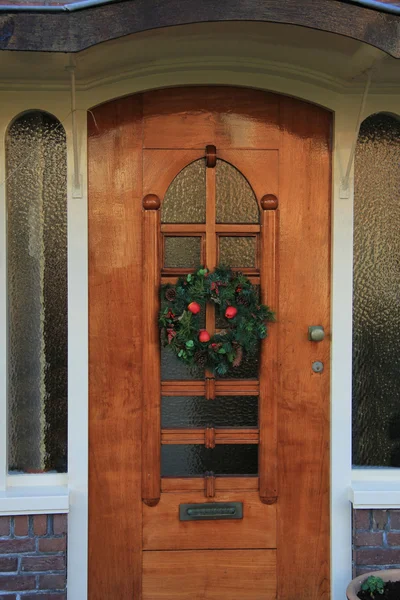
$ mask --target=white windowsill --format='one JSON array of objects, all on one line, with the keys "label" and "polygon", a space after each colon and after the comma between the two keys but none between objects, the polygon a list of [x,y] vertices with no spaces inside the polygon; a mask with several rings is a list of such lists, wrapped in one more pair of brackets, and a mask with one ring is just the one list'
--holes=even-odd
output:
[{"label": "white windowsill", "polygon": [[352,503],[354,509],[365,509],[378,508],[383,509],[400,508],[400,481],[378,481],[353,481],[349,491],[349,499]]},{"label": "white windowsill", "polygon": [[69,509],[69,494],[67,486],[48,486],[41,485],[33,487],[28,487],[16,486],[0,492],[0,516],[46,514],[51,514],[68,513]]}]

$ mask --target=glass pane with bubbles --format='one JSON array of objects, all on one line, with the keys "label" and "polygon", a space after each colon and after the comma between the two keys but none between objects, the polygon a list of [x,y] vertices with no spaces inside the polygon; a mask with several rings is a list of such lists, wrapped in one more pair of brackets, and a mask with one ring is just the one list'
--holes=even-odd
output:
[{"label": "glass pane with bubbles", "polygon": [[6,138],[7,196],[8,223],[7,229],[8,305],[8,402],[9,468],[11,472],[66,471],[67,465],[67,176],[65,131],[57,119],[50,115],[39,111],[33,111],[20,116],[10,127]]},{"label": "glass pane with bubbles", "polygon": [[256,236],[219,236],[219,264],[224,265],[228,265],[233,268],[256,268]]},{"label": "glass pane with bubbles", "polygon": [[161,451],[161,475],[170,477],[199,476],[203,475],[207,471],[213,471],[215,475],[257,475],[258,471],[258,445],[254,444],[237,444],[217,445],[212,450],[202,445],[192,445],[178,444],[176,445],[163,445]]},{"label": "glass pane with bubbles", "polygon": [[355,160],[354,241],[353,335],[353,464],[363,466],[400,467],[400,293],[400,121],[392,115],[376,114],[366,119],[360,128]]},{"label": "glass pane with bubbles", "polygon": [[185,167],[175,178],[170,185],[166,193],[161,206],[161,222],[166,224],[170,223],[205,223],[206,217],[206,168],[205,159],[200,159]]},{"label": "glass pane with bubbles", "polygon": [[232,165],[222,160],[218,159],[216,165],[216,222],[220,224],[226,224],[233,223],[254,224],[259,223],[259,210],[256,197],[250,185],[244,176]]},{"label": "glass pane with bubbles", "polygon": [[161,376],[162,380],[193,380],[204,379],[205,373],[205,369],[201,368],[196,365],[190,367],[180,360],[172,350],[168,347],[161,347]]},{"label": "glass pane with bubbles", "polygon": [[174,428],[189,427],[231,427],[235,428],[244,427],[258,427],[258,396],[218,396],[212,400],[208,400],[203,397],[197,396],[190,397],[184,396],[179,397],[162,397],[161,420],[163,428],[170,427]]},{"label": "glass pane with bubbles", "polygon": [[164,268],[181,268],[194,269],[200,266],[201,262],[201,237],[197,236],[164,236]]}]

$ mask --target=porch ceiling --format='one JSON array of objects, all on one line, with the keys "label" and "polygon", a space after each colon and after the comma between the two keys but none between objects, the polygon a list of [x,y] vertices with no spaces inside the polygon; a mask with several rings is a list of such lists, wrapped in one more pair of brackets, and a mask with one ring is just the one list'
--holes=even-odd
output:
[{"label": "porch ceiling", "polygon": [[[77,87],[82,90],[123,78],[142,75],[167,69],[187,69],[191,68],[237,70],[250,70],[293,78],[344,93],[358,92],[364,85],[366,70],[379,60],[379,67],[374,70],[371,91],[382,93],[398,93],[400,89],[400,63],[383,52],[371,46],[346,37],[296,26],[265,23],[230,22],[201,24],[159,29],[113,40],[75,54]],[[64,54],[2,51],[0,55],[0,88],[11,89],[24,87],[62,89],[69,87],[69,75],[65,68],[69,63],[69,56]]]},{"label": "porch ceiling", "polygon": [[[18,3],[5,4],[6,0],[0,0],[0,49],[28,51],[78,52],[97,44],[131,34],[167,27],[207,22],[227,22],[234,21],[290,24],[341,35],[375,46],[394,57],[400,58],[400,17],[396,0],[391,3],[377,0],[317,0],[269,0],[265,2],[254,0],[184,0],[125,0],[121,1],[93,0],[82,0],[62,5],[56,0],[42,0],[41,4],[35,4],[40,0],[31,0],[30,5],[23,0]],[[77,11],[71,9],[89,7],[84,10]]]}]

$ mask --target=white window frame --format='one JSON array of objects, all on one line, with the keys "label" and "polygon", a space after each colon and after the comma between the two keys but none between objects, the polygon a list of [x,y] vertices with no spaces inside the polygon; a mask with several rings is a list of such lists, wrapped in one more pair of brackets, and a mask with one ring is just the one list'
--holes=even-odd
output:
[{"label": "white window frame", "polygon": [[[284,74],[263,67],[258,60],[250,70],[248,63],[232,70],[217,62],[214,69],[208,58],[206,66],[195,62],[190,66],[186,57],[185,69],[179,69],[175,63],[147,73],[114,76],[111,85],[107,82],[92,83],[77,94],[77,106],[82,109],[122,96],[150,89],[176,85],[219,84],[253,87],[290,95],[324,106],[334,112],[334,130],[332,208],[332,314],[331,393],[331,550],[332,600],[342,600],[351,575],[351,500],[358,506],[357,486],[363,486],[364,493],[372,490],[385,470],[387,479],[381,479],[375,498],[363,496],[363,507],[370,507],[385,492],[385,500],[390,508],[398,497],[392,488],[394,479],[400,483],[400,471],[387,470],[351,469],[351,422],[353,193],[351,180],[349,199],[340,198],[340,184],[353,139],[362,92],[353,95],[329,88],[325,81],[309,83],[301,72],[295,78],[293,71]],[[46,110],[63,122],[67,135],[68,173],[68,374],[68,445],[69,475],[7,475],[6,433],[6,361],[5,344],[0,342],[0,514],[27,514],[69,512],[68,547],[68,600],[87,600],[88,459],[88,354],[87,187],[86,110],[77,112],[83,198],[73,198],[72,189],[73,165],[72,136],[70,117],[69,90],[37,90],[31,87],[5,93],[0,119],[0,182],[5,180],[4,139],[8,124],[22,111],[35,109]],[[0,334],[2,340],[6,340],[6,219],[5,186],[0,185]],[[398,112],[399,96],[382,94],[369,97],[364,117],[377,112]]]}]

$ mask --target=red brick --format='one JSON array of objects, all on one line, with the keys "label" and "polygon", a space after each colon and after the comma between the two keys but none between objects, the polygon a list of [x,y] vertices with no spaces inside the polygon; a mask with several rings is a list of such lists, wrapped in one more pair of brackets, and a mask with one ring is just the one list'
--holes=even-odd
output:
[{"label": "red brick", "polygon": [[388,544],[391,546],[400,546],[400,533],[398,533],[388,532],[387,537]]},{"label": "red brick", "polygon": [[393,529],[400,530],[400,510],[392,510],[390,511],[391,519],[391,529]]},{"label": "red brick", "polygon": [[400,550],[387,549],[381,548],[377,548],[375,549],[358,549],[356,552],[356,564],[361,566],[364,565],[391,565],[400,564]]},{"label": "red brick", "polygon": [[29,528],[28,517],[26,516],[17,516],[15,517],[14,518],[14,534],[17,536],[27,536],[28,534]]},{"label": "red brick", "polygon": [[66,583],[66,579],[65,575],[61,574],[48,574],[39,576],[39,588],[43,590],[43,589],[48,590],[64,590]]},{"label": "red brick", "polygon": [[383,543],[383,532],[370,532],[356,532],[354,538],[354,542],[356,546],[381,546]]},{"label": "red brick", "polygon": [[4,517],[0,517],[0,536],[6,536],[10,535],[10,517],[2,516]]},{"label": "red brick", "polygon": [[[26,600],[66,600],[66,594],[64,593],[59,594],[57,593],[51,593],[47,594],[30,594],[26,595],[24,594],[21,598],[21,599]],[[8,596],[7,599],[8,600]]]},{"label": "red brick", "polygon": [[379,530],[383,530],[386,528],[388,517],[388,512],[385,510],[373,510],[373,529]]},{"label": "red brick", "polygon": [[55,555],[51,556],[45,556],[41,555],[43,556],[22,557],[21,570],[24,571],[44,571],[63,570],[65,567],[65,560],[64,556]]},{"label": "red brick", "polygon": [[60,534],[67,533],[67,515],[62,514],[60,515],[54,515],[53,528],[54,534]]},{"label": "red brick", "polygon": [[8,575],[6,576],[0,576],[0,589],[2,592],[9,591],[14,591],[35,590],[35,576],[31,575]]},{"label": "red brick", "polygon": [[354,524],[356,529],[370,529],[370,511],[368,510],[360,509],[354,511]]},{"label": "red brick", "polygon": [[0,572],[6,572],[17,571],[18,567],[18,561],[17,557],[0,557]]},{"label": "red brick", "polygon": [[39,538],[39,552],[58,552],[65,551],[66,547],[66,540],[65,536],[60,538]]},{"label": "red brick", "polygon": [[35,515],[33,519],[33,527],[34,535],[37,536],[42,536],[47,534],[47,515]]},{"label": "red brick", "polygon": [[0,554],[14,554],[27,552],[31,552],[35,550],[35,543],[34,539],[0,539]]},{"label": "red brick", "polygon": [[14,594],[10,594],[6,595],[0,595],[0,600],[17,600],[17,596]]}]

